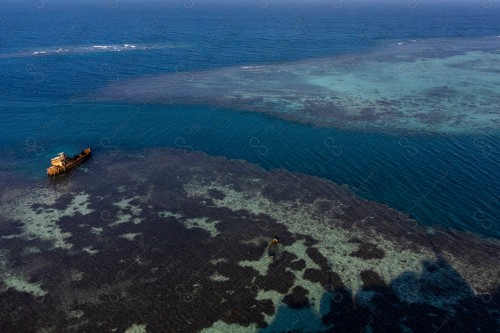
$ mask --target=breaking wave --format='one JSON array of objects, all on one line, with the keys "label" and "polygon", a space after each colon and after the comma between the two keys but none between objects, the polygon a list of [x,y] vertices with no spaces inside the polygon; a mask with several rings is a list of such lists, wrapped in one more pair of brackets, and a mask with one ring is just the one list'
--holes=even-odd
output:
[{"label": "breaking wave", "polygon": [[166,49],[164,48],[183,48],[188,46],[190,44],[184,43],[169,43],[147,44],[131,44],[126,43],[122,44],[106,44],[65,46],[60,46],[34,49],[8,53],[0,53],[0,58],[15,58],[22,57],[43,56],[47,56],[63,54],[77,54],[94,53],[117,52],[139,50]]}]

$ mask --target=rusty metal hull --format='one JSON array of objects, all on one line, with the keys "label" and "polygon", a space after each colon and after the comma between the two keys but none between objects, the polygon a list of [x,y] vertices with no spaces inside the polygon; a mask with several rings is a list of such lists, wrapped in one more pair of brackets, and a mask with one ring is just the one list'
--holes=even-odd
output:
[{"label": "rusty metal hull", "polygon": [[50,176],[54,176],[56,175],[64,172],[71,169],[85,161],[91,154],[91,148],[87,148],[78,154],[68,159],[64,165],[58,166],[54,166],[54,165],[48,168],[47,169],[47,174]]}]

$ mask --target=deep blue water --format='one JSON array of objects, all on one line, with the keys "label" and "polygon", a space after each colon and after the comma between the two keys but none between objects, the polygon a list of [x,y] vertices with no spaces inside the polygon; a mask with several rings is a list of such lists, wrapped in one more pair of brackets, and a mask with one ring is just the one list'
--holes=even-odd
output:
[{"label": "deep blue water", "polygon": [[[208,154],[248,160],[267,168],[283,168],[327,178],[351,186],[357,194],[407,212],[423,223],[465,230],[491,237],[500,238],[498,191],[500,187],[499,132],[462,135],[393,135],[385,133],[363,133],[321,128],[285,121],[261,114],[201,106],[173,105],[133,105],[89,102],[86,97],[111,81],[151,74],[212,69],[228,66],[281,62],[346,53],[365,52],[378,44],[393,40],[458,36],[494,36],[500,33],[500,8],[484,6],[487,2],[432,5],[424,2],[412,9],[410,0],[381,5],[344,2],[342,8],[335,8],[329,0],[308,5],[255,1],[233,4],[205,4],[187,1],[141,4],[129,1],[98,1],[85,5],[65,5],[56,2],[33,1],[20,4],[2,3],[0,10],[0,156],[2,168],[19,173],[31,182],[44,176],[48,159],[60,151],[75,152],[88,145],[105,152],[164,146],[204,151]],[[124,43],[137,48],[111,52],[93,46],[123,47]],[[33,52],[47,52],[51,55],[33,55]]]}]

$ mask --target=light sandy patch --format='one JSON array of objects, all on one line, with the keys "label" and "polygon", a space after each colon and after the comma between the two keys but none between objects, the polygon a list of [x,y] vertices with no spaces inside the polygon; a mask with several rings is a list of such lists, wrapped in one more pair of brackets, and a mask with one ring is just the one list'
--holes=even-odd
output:
[{"label": "light sandy patch", "polygon": [[95,210],[93,210],[88,207],[89,203],[89,199],[90,195],[86,193],[80,192],[82,193],[74,194],[71,202],[68,206],[63,212],[62,210],[62,216],[73,216],[77,213],[79,213],[83,215],[87,215],[93,212]]},{"label": "light sandy patch", "polygon": [[22,237],[29,240],[34,239],[38,239],[51,242],[55,248],[71,249],[72,244],[66,241],[71,235],[71,233],[62,231],[58,224],[61,218],[66,217],[73,217],[78,213],[85,215],[89,214],[94,211],[88,208],[89,202],[89,194],[83,193],[75,193],[69,205],[63,210],[59,210],[52,208],[32,208],[32,204],[37,204],[52,205],[56,203],[59,193],[50,189],[33,189],[28,192],[19,190],[17,197],[9,202],[0,203],[0,209],[9,219],[18,220],[22,223]]},{"label": "light sandy patch", "polygon": [[132,197],[134,198],[123,199],[120,201],[112,204],[114,205],[122,209],[122,210],[129,209],[130,209],[133,215],[140,215],[142,211],[142,210],[139,206],[130,204],[132,203],[130,202],[139,198],[137,197]]},{"label": "light sandy patch", "polygon": [[44,296],[48,293],[41,288],[41,284],[37,283],[30,283],[24,276],[20,276],[7,275],[3,277],[3,283],[9,288],[11,288],[19,292],[26,292],[31,294],[36,297],[40,297]]},{"label": "light sandy patch", "polygon": [[[123,199],[112,204],[120,208],[117,214],[118,218],[109,225],[109,226],[113,227],[120,224],[125,223],[132,222],[135,224],[139,224],[144,220],[140,216],[142,212],[141,206],[131,204],[131,201],[136,200],[140,200],[140,197],[135,197],[131,198]],[[130,214],[125,212],[129,210]]]},{"label": "light sandy patch", "polygon": [[211,327],[203,329],[200,333],[225,333],[229,332],[234,333],[254,333],[258,331],[256,324],[252,324],[247,327],[237,325],[233,324],[229,324],[220,320],[216,322],[211,326]]},{"label": "light sandy patch", "polygon": [[271,263],[271,259],[268,257],[267,252],[265,252],[260,259],[253,261],[243,260],[245,261],[240,261],[238,264],[243,267],[251,267],[257,271],[260,275],[264,275],[265,277],[270,261]]},{"label": "light sandy patch", "polygon": [[118,214],[118,219],[109,224],[110,227],[113,227],[123,223],[127,223],[131,221],[133,218],[133,216],[129,214]]},{"label": "light sandy patch", "polygon": [[126,330],[125,333],[146,333],[146,326],[143,324],[134,324]]},{"label": "light sandy patch", "polygon": [[141,235],[141,233],[128,233],[124,234],[118,236],[126,239],[127,239],[131,241],[133,241],[136,236]]},{"label": "light sandy patch", "polygon": [[229,280],[231,279],[227,277],[216,272],[217,273],[212,274],[209,278],[213,281],[224,282]]},{"label": "light sandy patch", "polygon": [[263,237],[257,237],[250,240],[246,240],[241,242],[244,244],[250,244],[257,245],[257,246],[263,243],[267,243],[269,240],[270,239],[265,237],[261,236]]},{"label": "light sandy patch", "polygon": [[70,272],[71,276],[71,280],[74,281],[79,281],[83,279],[84,273],[80,271],[76,270],[73,270]]},{"label": "light sandy patch", "polygon": [[40,253],[41,252],[40,248],[39,248],[35,246],[30,246],[32,247],[27,247],[23,249],[23,255],[28,255],[36,253]]},{"label": "light sandy patch", "polygon": [[162,211],[158,213],[159,216],[164,218],[173,217],[178,221],[182,223],[185,227],[189,229],[196,228],[200,228],[209,232],[212,237],[216,237],[219,233],[216,228],[216,224],[221,221],[210,221],[207,217],[197,218],[186,218],[183,214],[166,211]]},{"label": "light sandy patch", "polygon": [[219,263],[225,263],[229,261],[225,258],[217,258],[215,259],[210,260],[210,263],[213,265],[215,265]]},{"label": "light sandy patch", "polygon": [[180,220],[188,229],[189,229],[197,227],[202,229],[208,231],[212,237],[216,237],[219,233],[217,229],[216,230],[216,225],[218,221],[209,221],[209,219],[205,217],[201,218],[180,219]]},{"label": "light sandy patch", "polygon": [[68,311],[68,317],[70,318],[74,318],[78,319],[82,317],[84,315],[84,311],[80,310],[72,310]]},{"label": "light sandy patch", "polygon": [[167,211],[162,211],[157,214],[161,217],[167,218],[170,217],[176,217],[174,218],[179,219],[183,217],[183,215],[179,213],[175,213]]},{"label": "light sandy patch", "polygon": [[16,238],[20,238],[23,236],[18,234],[12,234],[14,235],[2,236],[0,238],[2,239],[6,239],[8,240]]},{"label": "light sandy patch", "polygon": [[100,235],[102,233],[103,229],[102,227],[96,228],[97,227],[92,227],[91,230],[92,233],[95,234]]},{"label": "light sandy patch", "polygon": [[90,246],[87,247],[83,248],[82,247],[82,251],[83,251],[91,255],[97,254],[99,251],[94,249]]}]

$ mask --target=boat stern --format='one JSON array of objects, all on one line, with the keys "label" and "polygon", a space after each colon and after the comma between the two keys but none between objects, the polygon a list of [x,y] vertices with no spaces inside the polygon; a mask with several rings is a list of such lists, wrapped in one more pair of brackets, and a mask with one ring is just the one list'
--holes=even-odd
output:
[{"label": "boat stern", "polygon": [[52,166],[48,168],[47,169],[47,174],[50,176],[57,175],[55,174],[59,173],[59,169],[53,166]]}]

